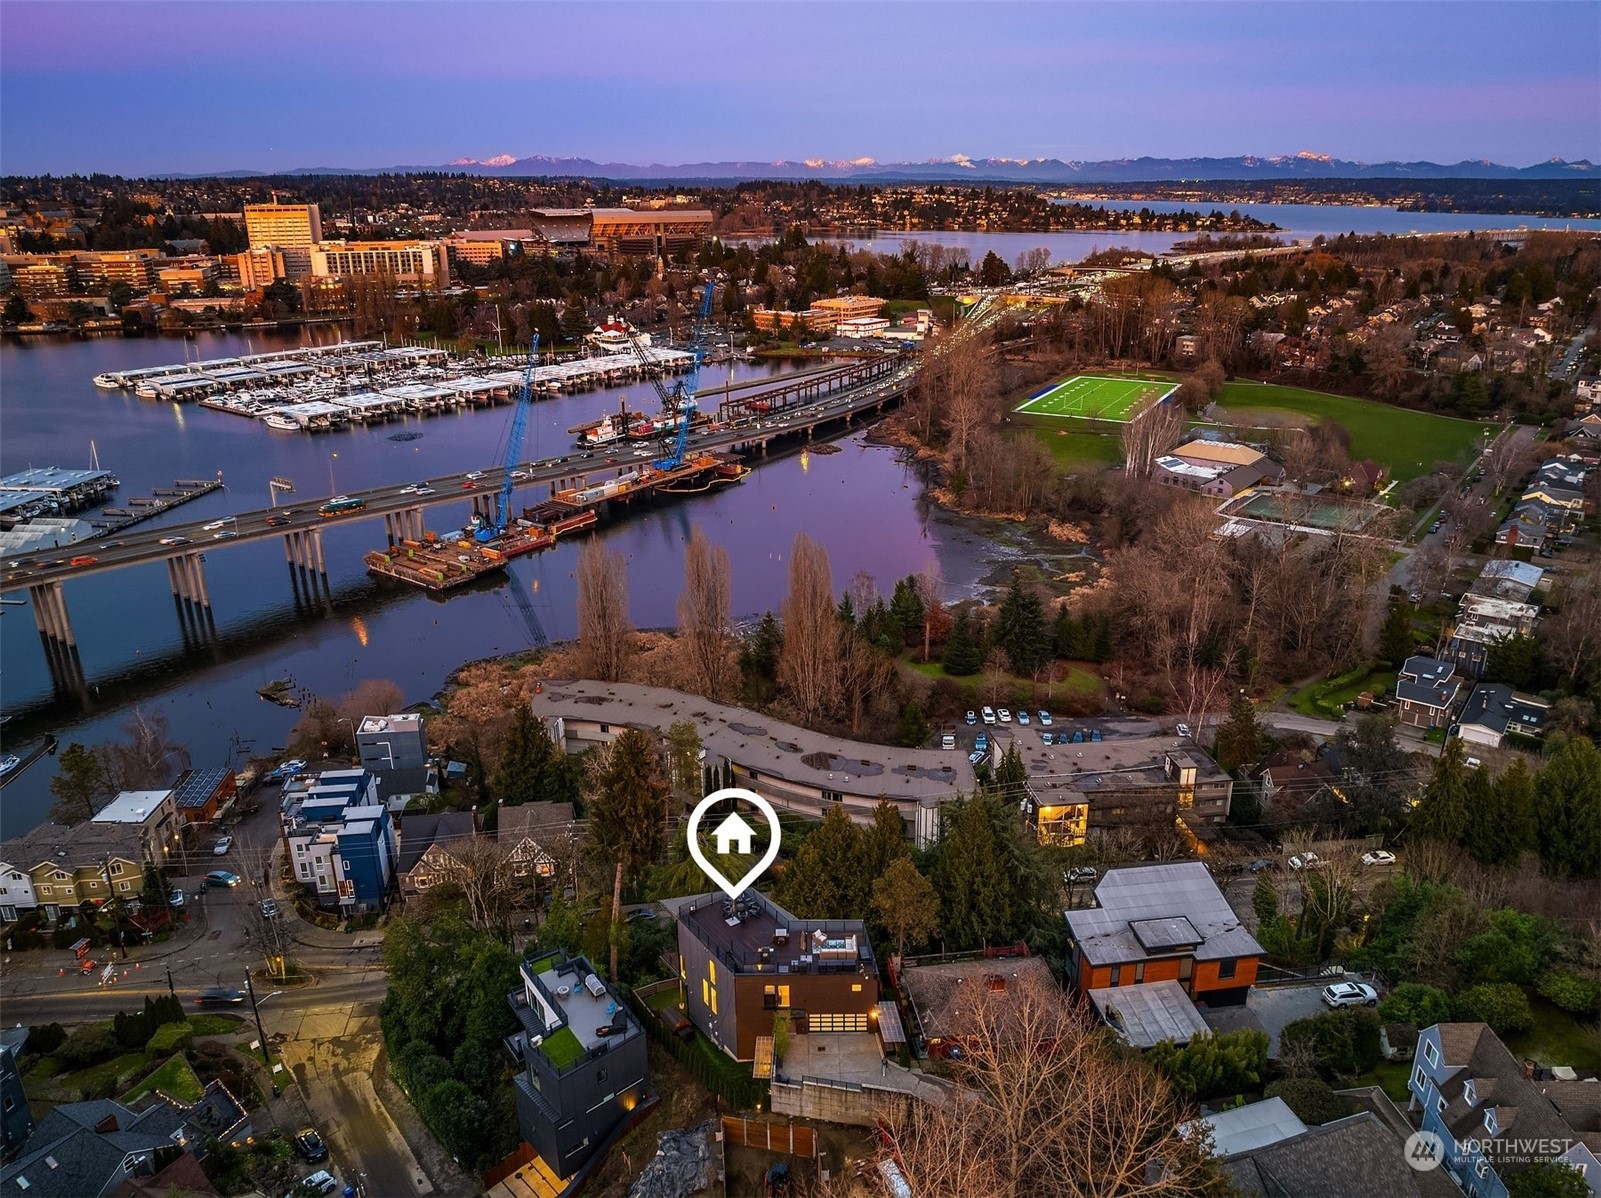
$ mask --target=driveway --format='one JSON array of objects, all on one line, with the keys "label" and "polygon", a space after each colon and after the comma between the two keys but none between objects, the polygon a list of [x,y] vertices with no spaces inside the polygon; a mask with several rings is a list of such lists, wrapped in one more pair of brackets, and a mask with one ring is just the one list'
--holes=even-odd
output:
[{"label": "driveway", "polygon": [[1327,1009],[1321,1001],[1320,994],[1324,986],[1337,978],[1329,978],[1306,984],[1268,987],[1252,987],[1246,1007],[1270,1037],[1269,1056],[1278,1057],[1282,1030],[1290,1023],[1319,1014]]}]

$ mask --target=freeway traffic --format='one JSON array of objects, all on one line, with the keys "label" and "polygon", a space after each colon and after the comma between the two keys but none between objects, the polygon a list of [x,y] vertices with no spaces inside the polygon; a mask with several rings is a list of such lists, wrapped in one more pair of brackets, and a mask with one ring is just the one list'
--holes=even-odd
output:
[{"label": "freeway traffic", "polygon": [[[411,508],[433,506],[498,491],[504,479],[503,467],[493,467],[352,492],[338,498],[362,501],[358,507],[325,516],[319,514],[325,499],[310,499],[278,508],[260,509],[219,520],[195,521],[30,553],[5,561],[0,593],[162,560],[180,553],[207,552],[306,529],[353,521]],[[837,419],[879,403],[902,388],[915,371],[914,362],[903,362],[893,374],[858,388],[824,396],[784,412],[703,430],[691,436],[691,448],[706,451],[766,440]],[[583,477],[646,462],[661,455],[664,444],[628,442],[524,463],[512,469],[518,488]]]}]

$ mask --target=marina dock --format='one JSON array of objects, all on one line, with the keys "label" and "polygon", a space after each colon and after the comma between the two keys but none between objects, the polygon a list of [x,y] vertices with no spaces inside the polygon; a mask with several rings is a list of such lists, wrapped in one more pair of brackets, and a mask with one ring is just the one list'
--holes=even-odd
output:
[{"label": "marina dock", "polygon": [[186,479],[176,480],[172,487],[152,488],[152,497],[135,497],[127,501],[128,507],[108,507],[89,521],[100,537],[131,527],[216,490],[224,486],[220,478],[206,480]]}]

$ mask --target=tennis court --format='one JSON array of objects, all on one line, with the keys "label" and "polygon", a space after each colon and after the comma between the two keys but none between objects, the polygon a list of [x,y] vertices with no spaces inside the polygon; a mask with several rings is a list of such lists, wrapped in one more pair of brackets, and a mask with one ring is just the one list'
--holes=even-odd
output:
[{"label": "tennis court", "polygon": [[1086,376],[1075,376],[1050,386],[1030,397],[1014,411],[1021,414],[1113,421],[1125,421],[1146,399],[1161,400],[1178,390],[1178,384],[1170,381]]}]

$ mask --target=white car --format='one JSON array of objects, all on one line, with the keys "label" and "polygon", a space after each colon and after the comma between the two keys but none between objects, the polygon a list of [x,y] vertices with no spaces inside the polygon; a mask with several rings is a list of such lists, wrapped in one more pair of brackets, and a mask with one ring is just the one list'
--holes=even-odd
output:
[{"label": "white car", "polygon": [[216,520],[203,525],[203,531],[213,532],[226,527],[229,521],[227,520]]},{"label": "white car", "polygon": [[985,725],[993,725],[997,722],[995,710],[988,706],[984,706],[981,710],[981,714],[982,720]]},{"label": "white car", "polygon": [[1003,723],[1010,723],[1012,720],[1012,714],[1010,710],[1005,708],[999,708],[997,714],[999,721]]},{"label": "white car", "polygon": [[1324,1004],[1332,1009],[1350,1006],[1376,1006],[1378,999],[1377,991],[1371,986],[1362,983],[1344,982],[1330,985],[1322,991],[1321,997]]},{"label": "white car", "polygon": [[1191,731],[1189,727],[1186,723],[1179,723],[1176,730],[1179,737],[1187,739],[1191,737]]},{"label": "white car", "polygon": [[224,836],[217,840],[212,851],[214,855],[219,856],[227,854],[231,848],[232,842],[232,837]]},{"label": "white car", "polygon": [[1397,860],[1394,854],[1388,851],[1379,850],[1364,854],[1361,859],[1363,866],[1393,866]]},{"label": "white car", "polygon": [[467,480],[473,480],[475,481],[483,478],[484,476],[482,471],[468,472],[464,477]]},{"label": "white car", "polygon": [[1288,861],[1290,868],[1297,871],[1316,868],[1322,864],[1321,860],[1315,853],[1309,851],[1289,857]]},{"label": "white car", "polygon": [[338,1188],[338,1182],[331,1173],[326,1170],[320,1170],[303,1179],[300,1184],[300,1188],[310,1189],[322,1195],[330,1194]]}]

